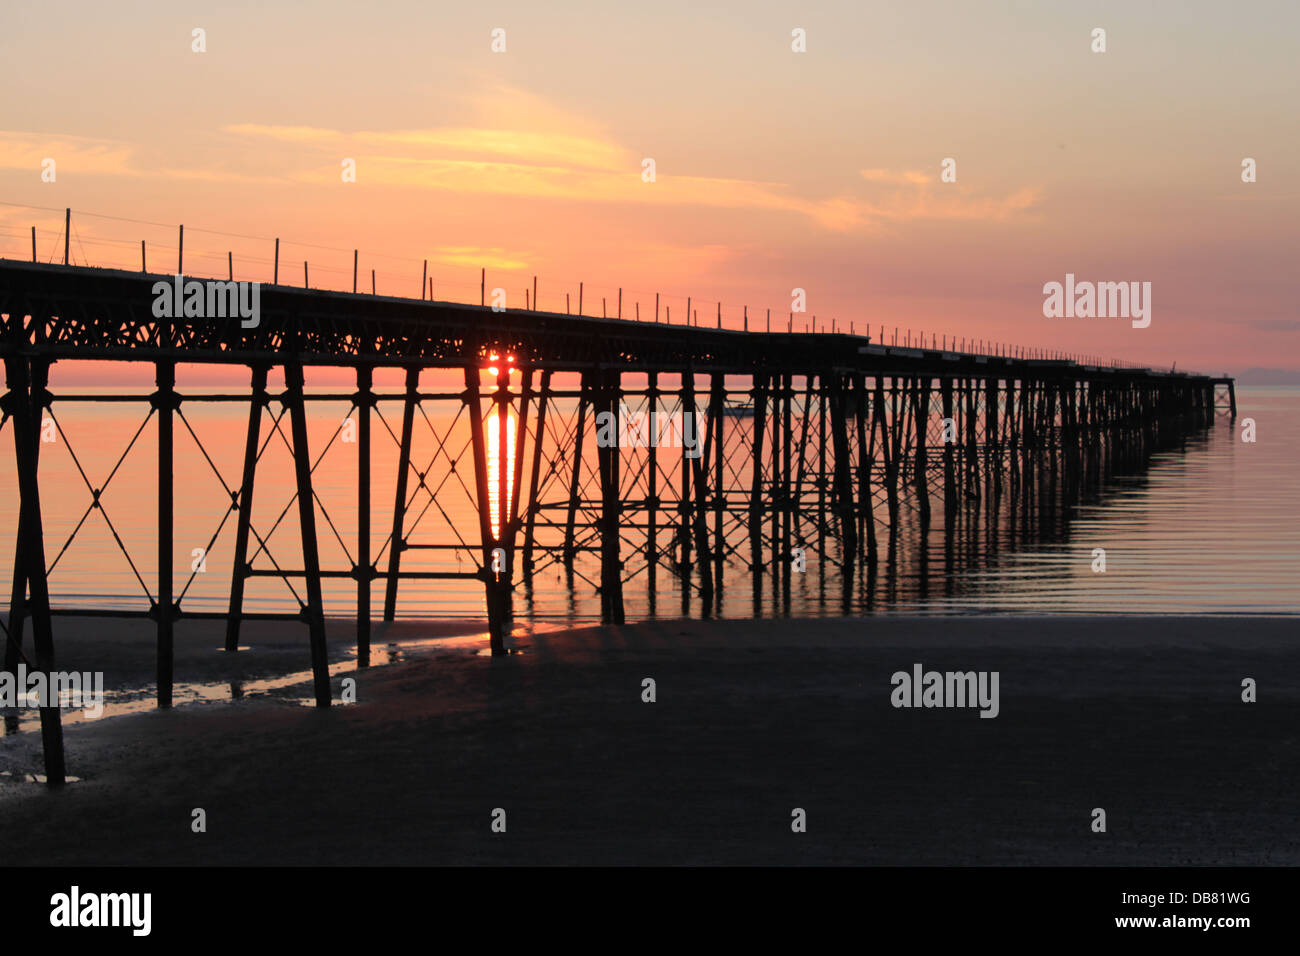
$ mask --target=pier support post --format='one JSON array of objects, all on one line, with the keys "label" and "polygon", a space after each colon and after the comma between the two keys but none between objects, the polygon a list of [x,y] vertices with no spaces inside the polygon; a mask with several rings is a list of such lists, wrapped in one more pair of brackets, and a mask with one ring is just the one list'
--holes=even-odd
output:
[{"label": "pier support post", "polygon": [[[532,396],[533,369],[529,366],[520,370],[522,378],[513,452],[514,468],[511,472],[507,446],[507,421],[512,403],[509,391],[509,367],[503,363],[499,377],[497,396],[500,419],[500,456],[499,475],[509,475],[510,491],[508,497],[503,499],[499,509],[501,514],[500,537],[506,553],[505,570],[505,585],[502,595],[506,619],[513,622],[513,572],[515,564],[515,547],[520,521],[519,514],[523,467],[523,455],[528,419],[528,411]],[[508,522],[504,515],[509,510]]]},{"label": "pier support post", "polygon": [[1002,482],[1001,465],[1001,448],[999,440],[999,390],[997,378],[989,377],[985,383],[985,423],[986,487],[989,492],[992,507],[996,509],[1001,493]]},{"label": "pier support post", "polygon": [[1010,518],[1014,523],[1016,511],[1014,498],[1017,492],[1019,475],[1018,444],[1019,424],[1017,418],[1017,405],[1019,400],[1016,379],[1009,375],[1005,382],[1005,424],[1006,440],[1005,445],[1010,484],[1009,493],[1013,499],[1009,510]]},{"label": "pier support post", "polygon": [[645,557],[647,564],[647,596],[650,613],[654,613],[656,601],[657,569],[658,562],[657,529],[659,503],[658,492],[658,466],[657,457],[658,435],[658,407],[659,403],[658,372],[650,371],[647,378],[647,418],[649,433],[647,456],[646,538]]},{"label": "pier support post", "polygon": [[392,528],[389,546],[389,565],[386,579],[384,621],[394,621],[400,569],[401,554],[405,547],[403,529],[406,507],[407,488],[410,469],[412,437],[415,409],[418,399],[419,368],[411,367],[406,370],[404,406],[397,469]]},{"label": "pier support post", "polygon": [[586,427],[586,415],[588,404],[593,402],[593,391],[595,387],[591,372],[583,372],[581,381],[574,447],[574,456],[569,485],[569,490],[565,529],[563,555],[566,566],[571,572],[575,555],[575,535],[576,513],[580,503],[581,473]]},{"label": "pier support post", "polygon": [[263,409],[267,403],[267,369],[265,365],[256,365],[251,368],[251,389],[249,414],[246,436],[241,484],[237,499],[232,505],[237,511],[230,598],[226,623],[225,651],[234,652],[238,649],[242,617],[244,592],[249,569],[247,557],[257,461],[259,455],[260,425]]},{"label": "pier support post", "polygon": [[[46,675],[47,681],[55,668],[50,606],[44,549],[37,460],[39,398],[33,393],[31,372],[26,358],[11,353],[4,359],[13,419],[14,448],[20,500],[20,537],[17,553],[30,597],[27,607],[32,623],[36,669]],[[39,708],[46,782],[51,788],[65,784],[66,774],[60,713],[58,706]]]},{"label": "pier support post", "polygon": [[[26,512],[20,506],[16,539],[17,548],[13,568],[8,634],[4,657],[4,671],[14,674],[21,658],[25,618],[27,613],[27,582],[21,550],[26,539],[23,524]],[[41,413],[48,401],[46,397],[49,362],[34,358],[27,364],[30,371],[30,403],[32,427],[34,428],[32,450],[39,460]],[[9,408],[15,427],[18,419],[16,408]],[[18,401],[17,393],[11,393],[10,403]]]},{"label": "pier support post", "polygon": [[845,577],[851,577],[857,547],[854,499],[852,492],[851,466],[847,425],[848,417],[848,396],[842,387],[840,373],[824,372],[821,377],[822,384],[828,385],[831,413],[831,429],[834,460],[833,464],[834,502],[839,521],[839,530],[842,544],[841,553]]},{"label": "pier support post", "polygon": [[[522,573],[525,580],[530,579],[533,572],[533,554],[535,543],[535,525],[539,507],[539,493],[540,469],[545,446],[544,442],[547,410],[550,394],[551,369],[543,370],[540,383],[534,439],[530,472],[528,502],[525,518],[525,528],[522,558]],[[517,462],[517,467],[522,469],[522,464]]]},{"label": "pier support post", "polygon": [[1035,392],[1038,385],[1034,380],[1022,379],[1020,390],[1021,421],[1019,430],[1021,435],[1020,450],[1021,466],[1020,470],[1022,511],[1027,519],[1034,474],[1032,467],[1036,441],[1035,418]]},{"label": "pier support post", "polygon": [[[500,583],[496,572],[492,571],[494,549],[499,543],[491,528],[492,492],[489,481],[484,419],[481,401],[480,369],[472,363],[464,368],[466,386],[464,396],[470,425],[477,507],[481,546],[481,563],[480,577],[484,580],[491,655],[496,656],[505,654],[505,625]],[[504,506],[498,512],[499,525],[504,521]]]},{"label": "pier support post", "polygon": [[[1055,506],[1058,468],[1058,444],[1059,432],[1057,424],[1057,403],[1059,383],[1054,381],[1047,385],[1046,390],[1045,436],[1048,444],[1047,452],[1049,463],[1049,510]],[[1050,517],[1045,510],[1044,518]]]},{"label": "pier support post", "polygon": [[621,513],[620,482],[620,452],[617,433],[619,417],[620,373],[615,370],[601,372],[598,406],[609,413],[614,431],[613,441],[597,442],[597,450],[602,499],[601,520],[601,593],[602,623],[624,624],[619,529]]},{"label": "pier support post", "polygon": [[887,415],[883,379],[877,375],[874,385],[874,418],[879,427],[881,453],[883,459],[891,540],[896,536],[898,529],[899,501],[898,497],[897,476],[898,467],[896,446],[891,436],[894,431],[893,421],[897,419],[896,406],[892,417]]},{"label": "pier support post", "polygon": [[793,376],[787,372],[782,378],[782,420],[780,424],[781,433],[781,480],[780,499],[781,542],[780,549],[782,573],[781,578],[781,592],[787,611],[789,607],[793,557],[792,544],[792,525],[797,505],[797,492],[792,493],[792,459],[793,441],[792,406],[794,394],[793,387]]},{"label": "pier support post", "polygon": [[957,437],[953,403],[952,379],[944,376],[940,383],[943,423],[943,447],[945,526],[946,531],[950,531],[955,518],[957,498],[955,484],[956,479],[954,469],[954,449]]},{"label": "pier support post", "polygon": [[725,443],[724,430],[728,423],[726,408],[725,375],[716,372],[711,375],[710,418],[714,430],[713,447],[713,467],[714,471],[713,492],[714,530],[713,550],[715,603],[720,610],[723,589],[725,549],[724,524],[724,511],[726,503],[726,486],[724,468]]},{"label": "pier support post", "polygon": [[289,406],[301,537],[307,602],[304,612],[308,624],[316,707],[327,708],[331,703],[331,698],[323,608],[322,583],[315,520],[315,504],[311,478],[312,465],[308,445],[304,393],[304,372],[301,364],[292,363],[285,366],[286,399]]},{"label": "pier support post", "polygon": [[966,453],[967,473],[970,485],[968,496],[977,502],[981,500],[980,459],[978,443],[978,429],[976,409],[976,390],[975,380],[969,378],[962,383],[965,396]]},{"label": "pier support post", "polygon": [[932,381],[927,375],[917,380],[915,389],[914,414],[916,447],[915,452],[915,486],[921,527],[923,531],[929,528],[931,513],[928,480],[928,428],[930,409],[930,394]]},{"label": "pier support post", "polygon": [[712,613],[714,592],[713,585],[713,575],[707,519],[708,481],[708,464],[713,431],[711,420],[715,412],[711,403],[706,415],[705,427],[700,430],[696,409],[693,371],[686,371],[683,378],[683,395],[684,415],[691,415],[695,440],[694,456],[689,459],[694,485],[693,525],[700,577],[702,613],[706,618]]},{"label": "pier support post", "polygon": [[[865,535],[868,566],[873,568],[877,561],[877,544],[874,517],[874,504],[872,490],[873,453],[875,444],[868,407],[866,376],[858,372],[854,377],[855,427],[858,454],[857,481],[858,515]],[[861,551],[861,536],[858,544]]]},{"label": "pier support post", "polygon": [[369,366],[358,366],[357,371],[357,391],[356,404],[358,419],[358,517],[356,574],[357,578],[357,595],[356,630],[358,667],[368,667],[370,663],[371,625],[371,587],[374,576],[371,554],[371,411],[374,405],[373,372]]},{"label": "pier support post", "polygon": [[173,420],[179,397],[175,391],[175,364],[169,360],[156,363],[156,390],[152,400],[158,417],[158,447],[157,470],[158,500],[157,537],[157,599],[153,610],[156,615],[157,635],[156,686],[158,708],[170,708],[172,704],[174,661],[174,635],[175,605],[173,597],[174,507],[174,461]]},{"label": "pier support post", "polygon": [[1061,434],[1064,498],[1065,508],[1062,512],[1068,515],[1068,507],[1073,504],[1078,487],[1078,437],[1075,382],[1066,380],[1062,383],[1061,398]]},{"label": "pier support post", "polygon": [[[790,497],[788,513],[792,523],[794,539],[801,547],[804,541],[801,531],[802,510],[801,505],[803,499],[802,490],[806,471],[808,467],[808,443],[809,421],[816,394],[820,400],[821,390],[814,392],[813,380],[816,376],[810,373],[804,376],[803,401],[800,416],[800,434],[797,451],[798,461],[794,479],[793,492]],[[824,435],[819,443],[819,455],[824,455],[825,443],[824,434],[825,410],[819,405],[819,423]],[[819,535],[824,525],[824,514],[819,510],[818,517],[818,525]],[[819,466],[824,471],[824,460]],[[821,504],[824,512],[824,499]],[[792,402],[794,398],[793,391],[791,397]]]},{"label": "pier support post", "polygon": [[772,576],[774,608],[779,606],[781,576],[777,573],[781,568],[788,567],[788,558],[782,549],[781,534],[783,491],[782,448],[784,387],[782,376],[777,373],[770,378],[772,399],[770,469],[771,480],[768,495],[768,504],[771,515],[770,542],[770,556],[774,563]]},{"label": "pier support post", "polygon": [[[692,572],[692,519],[693,511],[691,495],[692,461],[689,453],[701,454],[703,445],[695,415],[693,383],[688,390],[688,379],[693,379],[693,373],[686,371],[679,375],[678,403],[682,418],[683,444],[680,466],[680,489],[678,499],[678,521],[676,531],[679,549],[678,567],[682,591],[682,615],[689,613]],[[686,441],[688,434],[694,444],[688,448]],[[689,419],[689,434],[686,423]],[[691,400],[688,405],[688,392]]]},{"label": "pier support post", "polygon": [[761,594],[761,582],[763,570],[762,548],[763,500],[763,461],[765,432],[767,425],[767,375],[755,374],[753,380],[753,406],[754,410],[753,429],[751,482],[748,521],[748,528],[751,541],[751,562],[756,591]]}]

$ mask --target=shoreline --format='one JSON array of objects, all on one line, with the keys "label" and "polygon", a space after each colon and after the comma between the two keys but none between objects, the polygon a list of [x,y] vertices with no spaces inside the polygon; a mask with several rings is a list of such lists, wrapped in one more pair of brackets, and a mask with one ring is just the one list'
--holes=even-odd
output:
[{"label": "shoreline", "polygon": [[[297,703],[294,691],[67,724],[68,772],[81,779],[54,793],[32,783],[0,782],[0,828],[8,862],[34,864],[385,864],[458,863],[1294,865],[1300,861],[1300,803],[1289,778],[1300,730],[1292,717],[1300,698],[1294,618],[900,616],[849,619],[670,620],[517,634],[508,657],[482,656],[478,631],[429,637],[430,622],[395,622],[385,634],[402,660],[355,673],[349,657],[351,622],[335,619],[329,629],[335,699],[344,676],[356,676],[357,702],[320,711]],[[894,707],[890,676],[920,663],[925,669],[999,672],[1001,701],[997,719],[981,719],[973,709]],[[252,669],[293,660],[291,674],[307,671],[306,637],[245,632],[251,649],[231,659],[210,640],[220,621],[177,640],[177,683],[184,663]],[[0,737],[0,770],[39,768],[39,734]],[[82,634],[88,659],[114,647],[111,633]],[[135,634],[125,656],[152,662],[152,634]],[[1090,813],[1099,806],[1107,811],[1107,833],[1092,833]],[[507,833],[490,832],[490,812],[506,809]],[[1241,702],[1244,677],[1258,681],[1258,702]],[[807,833],[791,832],[792,808],[807,811]],[[207,811],[208,832],[191,833],[190,813]],[[655,679],[656,702],[641,701],[646,677]]]}]

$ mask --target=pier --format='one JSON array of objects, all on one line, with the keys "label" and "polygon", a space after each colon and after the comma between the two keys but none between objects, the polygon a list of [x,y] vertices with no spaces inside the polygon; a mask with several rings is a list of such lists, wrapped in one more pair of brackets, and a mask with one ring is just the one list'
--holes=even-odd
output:
[{"label": "pier", "polygon": [[[338,577],[355,582],[358,663],[368,665],[373,621],[396,615],[403,580],[446,580],[448,588],[482,587],[492,653],[504,653],[518,593],[543,571],[579,576],[578,556],[597,558],[602,620],[624,623],[624,586],[644,580],[653,605],[657,580],[670,576],[681,582],[681,615],[714,614],[733,568],[746,570],[756,605],[764,589],[788,595],[792,571],[810,547],[849,584],[856,569],[871,571],[893,553],[902,521],[951,533],[970,515],[1005,506],[1024,516],[1068,508],[1112,474],[1141,470],[1152,456],[1237,413],[1232,379],[927,338],[896,344],[849,332],[735,329],[644,319],[610,318],[306,288],[277,284],[261,285],[258,320],[156,317],[154,286],[173,275],[0,260],[0,350],[6,377],[2,424],[12,432],[20,506],[5,658],[7,672],[28,660],[23,634],[31,625],[32,667],[53,671],[52,617],[71,610],[51,605],[39,475],[42,418],[73,402],[140,402],[157,437],[157,575],[139,609],[75,610],[145,620],[157,631],[157,704],[172,705],[174,623],[186,617],[223,618],[228,652],[238,651],[241,621],[253,618],[299,622],[306,627],[317,706],[330,706],[321,581]],[[187,405],[228,401],[248,407],[240,474],[228,487],[234,555],[227,613],[187,610],[176,586],[174,519],[185,492],[172,481],[176,436],[188,429]],[[318,537],[334,529],[313,491],[314,471],[326,449],[309,447],[307,421],[314,402],[350,402],[357,433],[356,528],[347,566],[323,567]],[[261,454],[276,431],[293,454],[300,566],[254,567],[253,557],[267,549],[251,517]],[[147,363],[157,387],[144,395],[54,394],[48,385],[51,364],[71,360]],[[688,448],[649,440],[604,440],[598,423],[620,415],[690,420]],[[179,393],[175,369],[189,363],[234,366],[249,385],[238,392]],[[454,492],[470,495],[478,521],[428,538],[419,523],[429,502]],[[280,577],[299,599],[299,613],[254,613],[244,610],[245,584],[258,575]],[[55,785],[66,777],[58,708],[41,709],[47,779]],[[376,487],[371,475],[372,444],[392,438],[399,458],[395,487]],[[351,369],[356,388],[326,393],[305,390],[306,372],[320,367]],[[468,563],[464,570],[422,568],[419,553],[454,553]],[[376,388],[377,369],[399,369],[402,388]],[[434,460],[415,456],[415,435],[430,430]],[[371,527],[392,529],[383,549],[372,549]],[[100,489],[86,479],[89,509],[99,508]],[[268,372],[282,370],[284,389],[268,389]]]}]

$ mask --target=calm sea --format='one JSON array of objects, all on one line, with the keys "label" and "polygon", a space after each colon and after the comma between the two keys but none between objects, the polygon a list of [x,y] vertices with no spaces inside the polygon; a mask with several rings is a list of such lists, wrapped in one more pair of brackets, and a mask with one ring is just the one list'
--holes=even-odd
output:
[{"label": "calm sea", "polygon": [[[1181,449],[1158,454],[1144,473],[1117,477],[1067,514],[1037,517],[981,514],[947,535],[939,527],[923,537],[905,524],[894,561],[882,559],[874,574],[859,566],[846,593],[837,569],[810,545],[807,572],[792,575],[788,600],[766,586],[756,603],[749,577],[735,562],[725,570],[721,612],[725,617],[764,614],[917,613],[1029,613],[1300,614],[1300,388],[1241,387],[1235,427],[1225,418]],[[147,608],[156,573],[156,479],[154,423],[150,421],[124,454],[148,412],[141,404],[54,403],[59,435],[40,447],[46,554],[56,606]],[[238,486],[247,406],[192,403],[176,426],[176,589],[186,610],[224,611],[229,589],[234,522],[228,489]],[[335,434],[350,410],[347,401],[312,406],[310,428],[319,503],[318,532],[325,567],[350,568],[356,549],[356,447]],[[440,445],[436,436],[449,423],[434,419],[417,442],[417,466],[433,458],[438,483],[431,497],[412,479],[411,541],[472,543],[477,530],[466,485],[471,474],[462,431]],[[266,445],[255,492],[254,527],[280,568],[300,567],[291,460],[268,415],[262,433]],[[535,576],[530,595],[519,589],[515,610],[539,619],[586,621],[599,617],[597,561],[589,554],[578,560],[571,581],[560,566],[547,565]],[[483,594],[479,585],[445,581],[402,581],[398,616],[474,618],[482,616]],[[375,423],[373,551],[386,568],[395,472],[395,444],[388,434],[399,430],[401,408],[390,402]],[[10,581],[17,498],[10,436],[6,425],[0,467],[0,572]],[[247,610],[292,610],[299,602],[281,580],[259,577],[248,584]],[[403,569],[473,569],[468,552],[408,551]],[[680,587],[671,572],[659,570],[653,612],[665,617],[681,613]],[[325,581],[326,614],[347,617],[355,609],[355,586],[350,580]],[[629,620],[651,616],[644,574],[628,581],[625,598]],[[1254,419],[1257,442],[1241,441],[1244,419]],[[1094,549],[1105,549],[1106,571],[1095,572]],[[382,584],[375,584],[374,608],[382,607]],[[88,486],[103,489],[95,509]],[[455,459],[461,468],[447,475],[446,461]],[[254,566],[274,566],[264,552]],[[113,393],[109,387],[78,392]]]}]

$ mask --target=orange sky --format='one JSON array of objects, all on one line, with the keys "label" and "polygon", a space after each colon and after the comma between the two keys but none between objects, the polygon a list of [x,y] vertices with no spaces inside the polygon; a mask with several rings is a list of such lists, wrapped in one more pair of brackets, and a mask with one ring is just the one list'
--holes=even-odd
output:
[{"label": "orange sky", "polygon": [[[61,257],[62,207],[74,208],[73,259],[139,268],[139,240],[148,240],[152,270],[175,269],[175,223],[186,223],[186,272],[224,276],[228,249],[238,278],[270,280],[273,237],[281,237],[281,280],[300,285],[305,258],[315,287],[350,288],[352,248],[360,248],[364,289],[374,268],[379,292],[418,296],[422,258],[429,258],[437,297],[477,302],[480,266],[516,307],[537,274],[542,307],[561,310],[583,281],[588,315],[624,292],[624,314],[650,315],[656,290],[680,322],[688,295],[711,324],[721,300],[725,324],[790,310],[792,288],[805,288],[809,312],[824,320],[1039,346],[1215,372],[1253,366],[1300,367],[1294,287],[1300,216],[1294,39],[1300,28],[1295,4],[1237,3],[1230,17],[1213,4],[1091,4],[1075,13],[1031,3],[917,3],[902,11],[862,4],[660,4],[614,10],[591,4],[485,4],[454,14],[427,4],[250,3],[9,5],[0,16],[7,91],[0,109],[0,201],[0,247],[0,256],[30,257],[30,226],[37,226],[39,258]],[[1152,283],[1153,323],[1141,330],[1122,319],[1045,319],[1042,287],[1071,273],[1082,279]],[[1241,182],[1242,158],[1257,160],[1258,182]],[[1107,29],[1107,52],[1090,50],[1092,28]],[[939,181],[943,158],[956,159],[957,182]],[[807,30],[807,53],[791,52],[793,28]],[[191,52],[193,28],[206,30],[206,53]],[[494,27],[506,29],[506,52],[491,52]],[[341,180],[343,159],[356,160],[356,183]],[[44,159],[56,160],[57,181],[41,182]],[[644,159],[656,161],[656,182],[642,182]]]}]

